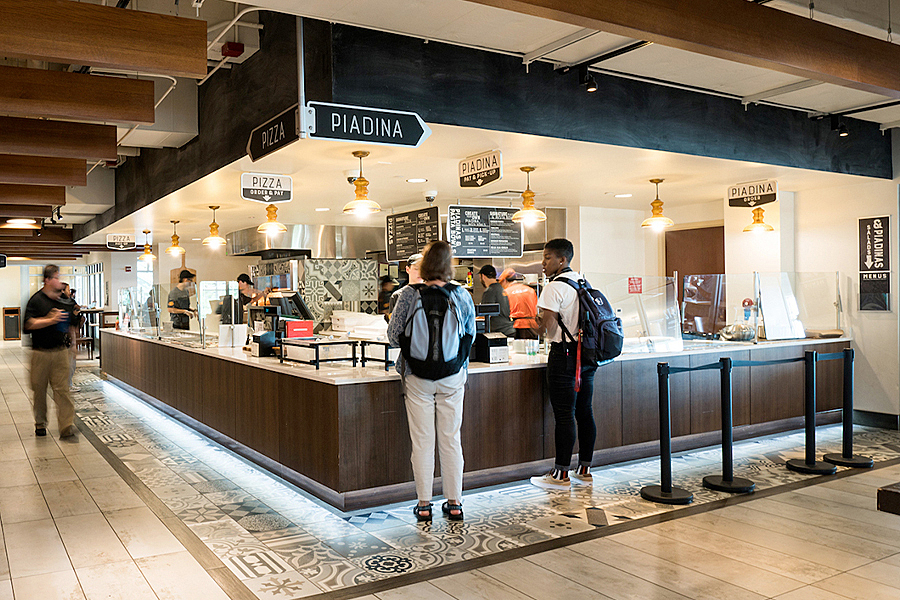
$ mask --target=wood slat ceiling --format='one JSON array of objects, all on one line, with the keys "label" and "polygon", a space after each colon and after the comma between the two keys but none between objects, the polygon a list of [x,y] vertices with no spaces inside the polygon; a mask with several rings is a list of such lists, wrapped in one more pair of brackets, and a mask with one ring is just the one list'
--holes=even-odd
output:
[{"label": "wood slat ceiling", "polygon": [[[205,21],[67,0],[0,0],[0,56],[53,63],[46,69],[0,66],[0,116],[0,150],[0,222],[10,217],[51,218],[54,208],[65,204],[65,186],[84,186],[87,182],[87,160],[117,160],[116,126],[84,123],[121,123],[127,126],[154,124],[154,82],[131,77],[101,76],[69,71],[68,65],[95,67],[178,77],[203,78],[207,72],[207,34]],[[71,229],[47,228],[40,232],[26,229],[10,229],[0,223],[0,253],[42,259],[75,258],[92,251],[106,250],[105,246],[73,245]]]}]

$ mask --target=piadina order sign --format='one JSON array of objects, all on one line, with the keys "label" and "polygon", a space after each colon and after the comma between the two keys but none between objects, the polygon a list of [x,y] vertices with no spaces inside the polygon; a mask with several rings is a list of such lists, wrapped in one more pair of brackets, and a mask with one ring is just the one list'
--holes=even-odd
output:
[{"label": "piadina order sign", "polygon": [[502,178],[502,155],[500,150],[492,150],[461,160],[459,164],[459,175],[460,187],[467,188],[478,188]]},{"label": "piadina order sign", "polygon": [[260,173],[241,173],[241,195],[243,199],[267,204],[289,202],[292,198],[292,181],[291,176]]},{"label": "piadina order sign", "polygon": [[728,196],[728,204],[732,207],[751,207],[776,201],[777,197],[777,180],[767,180],[763,181],[737,184],[729,187],[727,192]]},{"label": "piadina order sign", "polygon": [[311,138],[394,146],[418,147],[432,132],[418,114],[411,112],[317,102],[309,102],[307,106],[306,122],[307,132]]}]

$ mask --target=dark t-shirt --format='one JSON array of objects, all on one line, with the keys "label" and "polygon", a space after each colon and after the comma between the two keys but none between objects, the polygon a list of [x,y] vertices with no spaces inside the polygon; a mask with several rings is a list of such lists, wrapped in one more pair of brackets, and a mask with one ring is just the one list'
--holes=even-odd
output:
[{"label": "dark t-shirt", "polygon": [[515,332],[514,326],[510,316],[510,309],[508,299],[504,292],[502,285],[498,282],[490,285],[483,294],[481,302],[484,304],[495,303],[500,305],[500,315],[491,317],[490,325],[492,332],[500,332],[507,336],[513,336]]},{"label": "dark t-shirt", "polygon": [[[182,290],[175,286],[170,292],[168,296],[168,307],[173,308],[186,310],[190,310],[190,294],[187,289]],[[171,314],[171,320],[173,328],[185,330],[189,329],[190,325],[190,320],[188,315],[184,314]]]},{"label": "dark t-shirt", "polygon": [[29,319],[34,319],[46,317],[54,307],[66,313],[66,318],[59,322],[39,329],[28,330],[32,336],[32,347],[36,349],[49,350],[67,347],[69,327],[74,325],[74,310],[76,306],[71,300],[61,298],[57,301],[49,297],[40,289],[29,300],[26,307],[24,320],[26,324]]}]

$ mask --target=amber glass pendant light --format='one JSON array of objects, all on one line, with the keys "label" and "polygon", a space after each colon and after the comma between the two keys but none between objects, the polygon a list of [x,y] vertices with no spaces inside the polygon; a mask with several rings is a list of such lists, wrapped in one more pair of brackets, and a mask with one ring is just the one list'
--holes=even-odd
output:
[{"label": "amber glass pendant light", "polygon": [[220,206],[208,206],[213,212],[213,220],[210,226],[210,234],[207,238],[203,239],[202,244],[206,246],[210,246],[214,248],[218,248],[224,246],[227,241],[219,235],[219,226],[215,220],[215,212]]},{"label": "amber glass pendant light", "polygon": [[183,255],[185,253],[185,249],[179,245],[179,237],[176,231],[176,225],[181,221],[175,220],[170,221],[173,225],[173,234],[171,238],[172,242],[171,246],[166,249],[165,252],[170,255],[175,256]]},{"label": "amber glass pendant light", "polygon": [[150,230],[146,229],[142,231],[145,235],[144,253],[137,259],[145,262],[150,261],[154,261],[157,257],[153,254],[151,250],[151,246],[149,243],[149,236]]},{"label": "amber glass pendant light", "polygon": [[347,214],[364,215],[382,211],[380,205],[376,202],[369,199],[367,185],[368,187],[369,181],[363,177],[363,159],[369,155],[369,151],[355,151],[351,154],[359,159],[360,168],[359,175],[353,182],[356,188],[354,200],[347,203],[343,208],[343,213]]},{"label": "amber glass pendant light", "polygon": [[529,166],[524,166],[519,169],[526,174],[526,179],[527,183],[526,190],[522,193],[523,207],[512,216],[512,221],[516,223],[522,223],[529,225],[546,220],[546,213],[534,207],[534,192],[530,190],[530,173],[534,171],[537,167]]},{"label": "amber glass pendant light", "polygon": [[266,209],[267,213],[267,221],[257,227],[257,231],[268,236],[274,236],[288,231],[285,225],[277,221],[277,207],[273,204],[269,204]]},{"label": "amber glass pendant light", "polygon": [[767,232],[774,231],[774,227],[765,223],[763,219],[764,209],[761,207],[757,207],[752,210],[753,218],[753,222],[744,228],[742,232]]},{"label": "amber glass pendant light", "polygon": [[663,203],[659,198],[658,187],[665,179],[655,178],[648,180],[656,185],[656,196],[655,200],[651,202],[651,217],[647,218],[641,223],[641,227],[648,227],[658,232],[665,228],[673,226],[674,222],[663,214]]}]

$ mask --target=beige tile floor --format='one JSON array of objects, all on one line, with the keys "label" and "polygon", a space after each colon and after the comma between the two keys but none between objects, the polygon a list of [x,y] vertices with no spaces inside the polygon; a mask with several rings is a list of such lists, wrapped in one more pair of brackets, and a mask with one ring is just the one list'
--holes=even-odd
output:
[{"label": "beige tile floor", "polygon": [[[876,487],[900,480],[900,466],[892,466],[647,526],[362,597],[368,600],[534,599],[571,598],[752,600],[766,598],[793,600],[900,599],[900,517],[875,511]],[[61,441],[54,435],[34,438],[28,390],[25,351],[0,347],[0,533],[0,599],[114,599],[143,600],[251,598],[248,589],[221,588],[223,565],[192,553],[86,440]],[[352,589],[333,596],[353,597]]]}]

